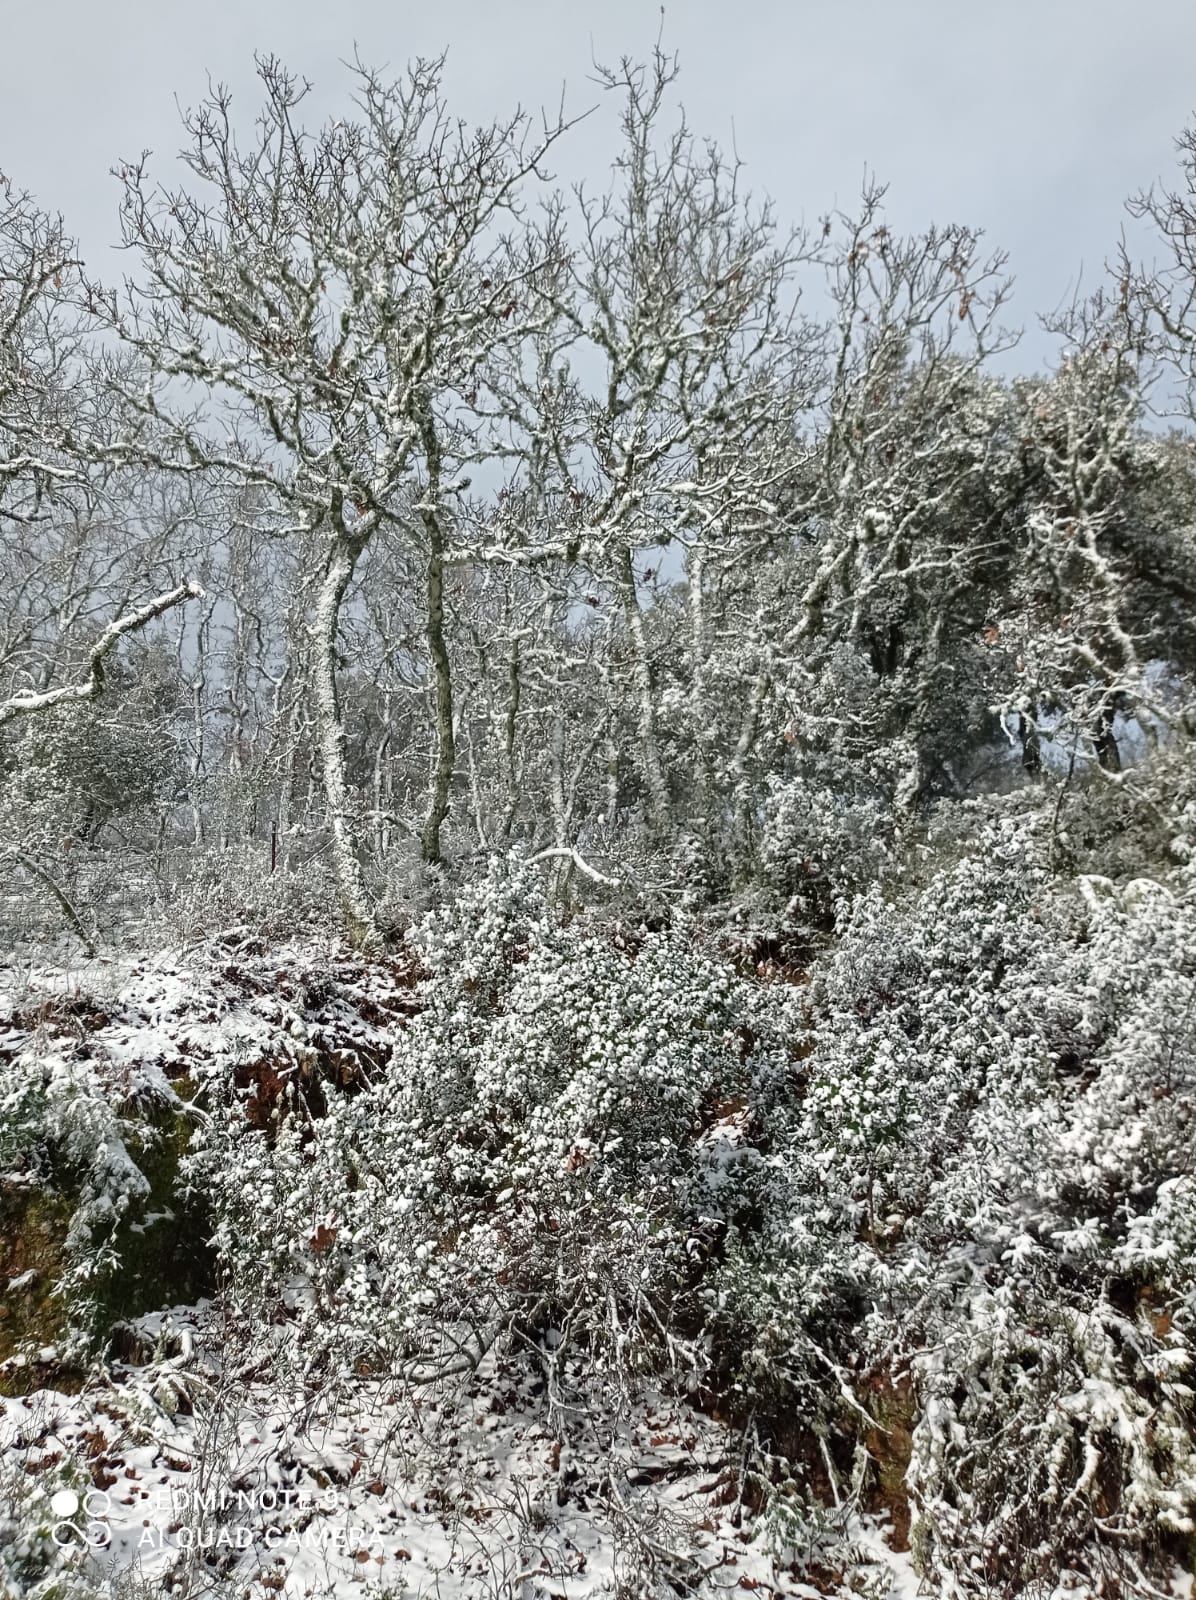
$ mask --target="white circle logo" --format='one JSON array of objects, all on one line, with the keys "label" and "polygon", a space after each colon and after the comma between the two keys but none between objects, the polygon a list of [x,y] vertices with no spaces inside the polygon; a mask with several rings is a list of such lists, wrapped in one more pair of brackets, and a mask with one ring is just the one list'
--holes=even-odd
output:
[{"label": "white circle logo", "polygon": [[50,1501],[51,1512],[58,1519],[51,1531],[51,1538],[60,1549],[80,1545],[92,1548],[103,1548],[111,1541],[111,1532],[105,1520],[90,1520],[85,1528],[79,1529],[69,1520],[82,1508],[88,1519],[107,1519],[111,1514],[111,1498],[104,1490],[88,1490],[81,1496],[74,1491],[65,1488],[55,1492]]}]

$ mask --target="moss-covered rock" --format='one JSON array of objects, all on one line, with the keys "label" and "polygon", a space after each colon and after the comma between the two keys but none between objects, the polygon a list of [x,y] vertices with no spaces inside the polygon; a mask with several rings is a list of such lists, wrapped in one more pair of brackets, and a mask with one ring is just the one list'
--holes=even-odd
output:
[{"label": "moss-covered rock", "polygon": [[[185,1194],[179,1171],[195,1123],[187,1109],[157,1107],[134,1126],[128,1150],[150,1187],[144,1199],[130,1207],[112,1240],[118,1263],[90,1281],[91,1299],[85,1310],[74,1308],[83,1327],[72,1326],[71,1307],[61,1290],[70,1262],[68,1235],[79,1198],[77,1186],[52,1174],[0,1180],[0,1393],[21,1394],[39,1386],[51,1366],[55,1385],[69,1384],[71,1372],[52,1364],[48,1352],[77,1346],[80,1332],[94,1349],[105,1347],[113,1327],[153,1310],[190,1303],[211,1291],[215,1274],[214,1258],[207,1244],[211,1230],[200,1202]],[[175,1085],[186,1099],[189,1083]]]},{"label": "moss-covered rock", "polygon": [[56,1291],[63,1275],[65,1239],[74,1207],[66,1196],[9,1179],[0,1180],[0,1393],[22,1393],[34,1385],[31,1364],[40,1350],[59,1347],[66,1330],[66,1306]]},{"label": "moss-covered rock", "polygon": [[[195,1124],[187,1111],[168,1111],[155,1114],[146,1124],[146,1140],[130,1152],[150,1186],[148,1196],[124,1218],[114,1243],[121,1263],[102,1283],[97,1300],[98,1332],[105,1335],[116,1322],[129,1320],[150,1311],[193,1302],[213,1290],[216,1263],[207,1242],[212,1230],[199,1197],[185,1195],[179,1170]],[[185,1097],[190,1085],[184,1081],[173,1086]]]}]

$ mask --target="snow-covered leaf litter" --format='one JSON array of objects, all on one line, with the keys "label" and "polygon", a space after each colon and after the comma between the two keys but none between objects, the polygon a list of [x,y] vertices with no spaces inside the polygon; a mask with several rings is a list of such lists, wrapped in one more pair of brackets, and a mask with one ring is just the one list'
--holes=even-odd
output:
[{"label": "snow-covered leaf litter", "polygon": [[[560,925],[519,879],[500,873],[424,925],[416,941],[424,982],[328,948],[243,949],[233,960],[151,964],[124,977],[94,1033],[25,1029],[18,1062],[89,1061],[98,1081],[160,1085],[181,1071],[207,1087],[189,1174],[214,1208],[230,1334],[258,1329],[278,1391],[306,1389],[353,1417],[385,1370],[409,1421],[429,1383],[475,1392],[496,1360],[522,1373],[525,1421],[597,1461],[664,1377],[679,1405],[706,1404],[720,1385],[726,1413],[749,1431],[722,1435],[764,1524],[808,1545],[820,1523],[813,1499],[868,1504],[871,1471],[860,1448],[871,1373],[911,1374],[907,1482],[915,1553],[928,1579],[950,1589],[983,1586],[995,1559],[1044,1581],[1062,1539],[1089,1583],[1108,1565],[1132,1582],[1166,1574],[1166,1539],[1190,1530],[1194,1492],[1188,1369],[1196,1227],[1190,1178],[1192,902],[1185,880],[1073,897],[1051,888],[1026,830],[1006,821],[984,836],[985,850],[925,884],[915,905],[862,896],[807,986],[745,983],[683,926],[661,934]],[[855,1467],[840,1452],[855,1415]]]},{"label": "snow-covered leaf litter", "polygon": [[[104,1394],[67,1395],[50,1390],[0,1403],[0,1444],[9,1470],[27,1475],[26,1538],[40,1530],[46,1583],[16,1593],[92,1595],[137,1579],[152,1593],[279,1594],[289,1598],[350,1594],[462,1596],[563,1595],[574,1600],[620,1592],[718,1594],[740,1590],[798,1596],[832,1592],[821,1585],[853,1569],[877,1583],[876,1593],[914,1593],[908,1562],[886,1549],[870,1519],[832,1517],[806,1550],[787,1549],[780,1532],[737,1504],[738,1451],[726,1430],[678,1400],[648,1392],[629,1415],[607,1418],[602,1445],[562,1446],[523,1376],[493,1365],[455,1393],[429,1391],[414,1410],[385,1381],[358,1381],[350,1409],[251,1378],[232,1389],[207,1336],[222,1337],[210,1306],[140,1320],[146,1340],[193,1340],[179,1386],[186,1405],[166,1404],[155,1368],[122,1369]],[[49,1503],[71,1484],[81,1504],[60,1522]],[[199,1404],[205,1390],[221,1394],[219,1422]]]}]

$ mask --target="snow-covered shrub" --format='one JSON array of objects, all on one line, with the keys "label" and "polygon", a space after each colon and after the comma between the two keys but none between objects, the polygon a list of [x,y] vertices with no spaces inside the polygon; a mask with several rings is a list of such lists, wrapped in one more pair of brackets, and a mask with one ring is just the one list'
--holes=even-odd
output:
[{"label": "snow-covered shrub", "polygon": [[909,1485],[917,1507],[913,1543],[923,1570],[952,1578],[964,1591],[991,1594],[994,1583],[1015,1594],[1035,1580],[1055,1579],[1064,1558],[1097,1581],[1101,1574],[1133,1577],[1159,1560],[1160,1546],[1192,1534],[1196,1509],[1196,1459],[1186,1343],[1161,1335],[1150,1313],[1115,1305],[1097,1284],[1071,1283],[1057,1261],[1022,1235],[1002,1265],[962,1292],[957,1312],[938,1326],[933,1348],[915,1360],[922,1412],[914,1433]]},{"label": "snow-covered shrub", "polygon": [[806,1138],[820,1153],[829,1192],[853,1210],[857,1231],[873,1246],[873,1303],[864,1358],[913,1363],[920,1409],[910,1479],[917,1548],[926,1571],[951,1572],[964,1588],[1029,1581],[1056,1572],[1063,1556],[1089,1571],[1158,1559],[1161,1542],[1192,1530],[1196,1501],[1189,1314],[1181,1285],[1192,1229],[1181,1175],[1190,1167],[1196,923],[1189,898],[1156,882],[1060,884],[1044,872],[1046,844],[1010,822],[980,835],[983,851],[933,879],[904,911],[862,898],[817,983]]},{"label": "snow-covered shrub", "polygon": [[1115,1223],[1119,1211],[1132,1215],[1160,1182],[1189,1171],[1196,1135],[1196,900],[1152,880],[1137,880],[1119,888],[1106,880],[1085,880],[1085,937],[1060,980],[1076,1009],[1080,1083],[1065,1109],[1064,1124],[1038,1185],[1046,1200],[1093,1212],[1107,1223]]},{"label": "snow-covered shrub", "polygon": [[190,1260],[199,1240],[168,1248],[156,1225],[182,1215],[186,1208],[176,1185],[177,1161],[195,1115],[163,1072],[163,1059],[175,1050],[158,1018],[142,1020],[143,1037],[135,1043],[136,1027],[115,1022],[102,1007],[121,1008],[117,994],[51,994],[32,986],[0,996],[0,1201],[15,1260],[26,1258],[47,1323],[54,1323],[57,1354],[74,1359],[107,1334],[121,1308],[151,1292],[165,1262]]},{"label": "snow-covered shrub", "polygon": [[[99,1574],[88,1568],[79,1544],[55,1541],[54,1531],[64,1520],[50,1505],[54,1491],[69,1489],[81,1495],[90,1485],[74,1467],[45,1472],[34,1477],[0,1455],[0,1593],[8,1600],[104,1600],[114,1592]],[[70,1522],[82,1522],[83,1516],[76,1514]]]},{"label": "snow-covered shrub", "polygon": [[[925,1407],[916,1435],[913,1480],[926,1559],[978,1584],[995,1571],[1024,1580],[1049,1574],[1062,1549],[1082,1568],[1131,1574],[1158,1558],[1160,1545],[1196,1531],[1196,1410],[1192,1391],[1194,1217],[1188,1176],[1193,1156],[1192,1098],[1196,1080],[1196,906],[1186,894],[1144,879],[1119,887],[1090,879],[1057,910],[1062,939],[1029,1005],[1054,1072],[1023,1123],[1022,1155],[986,1183],[971,1221],[973,1278],[937,1327],[935,1355],[919,1359]],[[987,1121],[1016,1149],[1005,1106]]]},{"label": "snow-covered shrub", "polygon": [[1145,758],[1142,738],[1127,754],[1135,763],[1113,780],[1097,769],[1072,781],[1058,798],[1058,817],[1054,831],[1055,860],[1077,875],[1096,873],[1119,882],[1141,877],[1171,874],[1192,860],[1196,839],[1196,771],[1187,740],[1169,735],[1162,747]]},{"label": "snow-covered shrub", "polygon": [[152,1131],[121,1114],[89,1065],[66,1059],[51,1050],[43,1056],[27,1053],[9,1067],[0,1090],[0,1160],[6,1189],[14,1194],[50,1191],[65,1195],[71,1218],[63,1240],[64,1268],[55,1290],[62,1299],[76,1346],[94,1331],[95,1297],[121,1264],[115,1240],[128,1209],[149,1195],[149,1183],[130,1154],[127,1141],[133,1136],[152,1137]]},{"label": "snow-covered shrub", "polygon": [[825,759],[796,762],[793,771],[770,779],[761,825],[761,868],[767,885],[788,898],[792,912],[814,926],[832,926],[838,904],[877,880],[892,860],[893,809],[881,789],[860,782],[860,774],[845,761]]},{"label": "snow-covered shrub", "polygon": [[934,876],[923,895],[888,896],[875,884],[842,908],[839,938],[799,989],[806,1015],[796,1039],[800,1068],[784,1113],[775,1115],[768,1155],[751,1174],[754,1203],[729,1225],[717,1271],[706,1285],[708,1327],[738,1415],[753,1416],[772,1449],[802,1470],[808,1493],[850,1473],[868,1406],[861,1384],[874,1361],[888,1362],[899,1319],[922,1294],[953,1294],[951,1268],[941,1284],[930,1264],[946,1255],[957,1228],[933,1207],[938,1189],[959,1169],[970,1175],[978,1153],[968,1150],[971,1120],[991,1080],[1016,1097],[1017,1072],[1035,1076],[1000,978],[1025,939],[1023,919],[1042,877],[1031,844],[1011,820],[991,826],[985,854]]},{"label": "snow-covered shrub", "polygon": [[28,847],[93,844],[114,820],[135,821],[169,799],[178,775],[178,751],[166,730],[155,722],[167,708],[168,691],[161,682],[151,682],[99,703],[60,707],[18,723],[6,736],[0,753],[0,814],[19,831]]},{"label": "snow-covered shrub", "polygon": [[1196,1182],[1190,1174],[1161,1182],[1149,1208],[1128,1217],[1124,1239],[1114,1248],[1114,1259],[1130,1275],[1146,1281],[1152,1299],[1169,1292],[1170,1304],[1164,1303],[1158,1314],[1169,1321],[1181,1323],[1189,1340],[1196,1335]]},{"label": "snow-covered shrub", "polygon": [[529,874],[499,871],[422,924],[413,939],[427,977],[417,992],[418,1014],[396,1038],[389,1062],[344,1093],[331,1093],[319,1119],[294,1098],[269,1132],[252,1129],[235,1099],[200,1166],[215,1186],[222,1251],[248,1294],[268,1278],[276,1294],[296,1272],[307,1280],[297,1313],[307,1351],[335,1352],[338,1367],[398,1360],[414,1375],[474,1364],[497,1342],[544,1362],[551,1402],[567,1407],[571,1362],[585,1359],[587,1387],[624,1386],[645,1366],[699,1370],[702,1364],[700,1281],[746,1174],[760,1164],[754,1126],[785,1093],[787,1011],[703,951],[687,931],[613,933],[553,918]]},{"label": "snow-covered shrub", "polygon": [[765,1161],[754,1172],[759,1222],[741,1235],[730,1226],[717,1275],[707,1283],[710,1330],[728,1353],[744,1413],[755,1409],[774,1446],[832,1482],[859,1446],[875,1380],[906,1372],[914,1378],[912,1496],[915,1545],[924,1570],[969,1588],[1031,1581],[1072,1559],[1081,1569],[1159,1561],[1167,1538],[1188,1533],[1196,1507],[1190,1362],[1193,1216],[1187,1178],[1192,1157],[1194,906],[1182,884],[1071,882],[1051,877],[1048,833],[1016,798],[971,812],[971,839],[900,894],[873,885],[844,910],[836,942],[811,971],[798,1091]]},{"label": "snow-covered shrub", "polygon": [[0,737],[0,862],[9,890],[0,902],[0,919],[23,936],[31,929],[61,929],[64,923],[88,945],[98,928],[126,919],[130,898],[148,900],[149,858],[159,836],[159,815],[175,803],[180,777],[179,749],[170,726],[173,691],[158,669],[150,666],[140,682],[118,667],[105,697],[93,703],[59,706],[6,727]]},{"label": "snow-covered shrub", "polygon": [[200,854],[191,851],[177,863],[177,883],[167,886],[164,919],[172,935],[188,943],[237,930],[273,937],[289,936],[305,928],[319,934],[326,922],[329,905],[335,904],[335,884],[326,863],[317,858],[294,863],[294,870],[271,869],[271,842],[251,839],[219,848],[214,844]]}]

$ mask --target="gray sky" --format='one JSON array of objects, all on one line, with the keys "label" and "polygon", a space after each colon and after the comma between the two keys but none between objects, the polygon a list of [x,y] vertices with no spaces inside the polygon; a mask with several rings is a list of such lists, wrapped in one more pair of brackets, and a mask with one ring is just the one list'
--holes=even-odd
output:
[{"label": "gray sky", "polygon": [[[694,130],[736,145],[754,189],[772,194],[782,221],[813,220],[836,204],[851,209],[866,166],[890,185],[889,220],[900,229],[953,220],[984,226],[989,244],[1007,249],[1018,284],[1012,317],[1024,324],[1071,292],[1080,265],[1090,288],[1117,242],[1127,193],[1174,169],[1172,140],[1196,108],[1196,4],[1188,0],[818,0],[674,0],[666,7],[664,43],[681,57],[680,95]],[[273,51],[315,84],[317,115],[346,108],[348,81],[341,62],[357,46],[364,60],[399,70],[410,55],[449,52],[446,86],[456,110],[472,122],[522,104],[555,105],[563,84],[572,111],[596,102],[589,62],[649,52],[661,23],[657,0],[340,0],[0,0],[0,171],[66,216],[94,269],[114,277],[122,263],[108,251],[116,236],[114,162],[151,148],[156,172],[168,176],[181,141],[175,98],[192,103],[205,92],[207,73],[231,85],[248,123],[255,107],[252,52]],[[556,171],[602,181],[616,138],[616,106],[610,101],[572,137]],[[1031,333],[1018,364],[1032,364],[1045,347]]]}]

